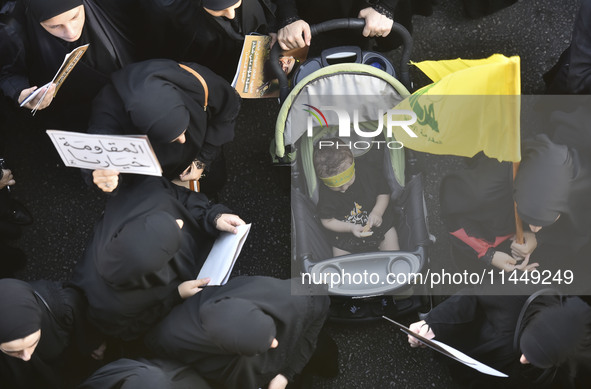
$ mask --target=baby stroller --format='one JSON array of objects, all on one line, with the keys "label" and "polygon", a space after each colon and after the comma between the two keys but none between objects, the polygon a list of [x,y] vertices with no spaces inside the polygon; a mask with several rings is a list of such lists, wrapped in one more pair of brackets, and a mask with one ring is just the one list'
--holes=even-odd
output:
[{"label": "baby stroller", "polygon": [[[426,221],[421,174],[408,165],[409,152],[400,147],[390,147],[397,144],[385,125],[384,114],[408,95],[409,80],[408,65],[412,43],[409,32],[395,22],[391,35],[399,35],[403,42],[399,81],[389,60],[379,53],[364,51],[357,47],[340,47],[324,50],[319,58],[309,59],[299,67],[293,78],[291,92],[287,84],[287,78],[277,65],[275,72],[279,77],[281,107],[276,124],[276,132],[271,151],[276,163],[291,166],[292,254],[292,276],[305,275],[307,283],[325,279],[336,280],[334,274],[343,275],[340,283],[330,282],[329,291],[331,298],[331,319],[335,321],[370,320],[386,315],[397,316],[418,310],[427,300],[426,288],[413,282],[412,275],[425,272],[428,262],[428,247],[431,243]],[[375,251],[333,257],[332,248],[316,211],[319,185],[323,185],[316,176],[312,160],[315,145],[324,139],[338,137],[353,146],[355,162],[364,160],[381,169],[392,193],[390,200],[399,215],[396,226],[401,251]],[[363,19],[339,19],[311,26],[313,36],[321,32],[344,28],[363,29]],[[346,274],[354,276],[365,272],[374,278],[360,282],[343,279]],[[279,48],[276,44],[271,53],[271,64],[278,64]],[[381,124],[384,131],[378,131]]]}]

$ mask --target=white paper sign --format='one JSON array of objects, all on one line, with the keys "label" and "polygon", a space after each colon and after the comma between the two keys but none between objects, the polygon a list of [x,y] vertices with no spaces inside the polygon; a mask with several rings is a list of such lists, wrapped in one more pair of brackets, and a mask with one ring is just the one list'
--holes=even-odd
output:
[{"label": "white paper sign", "polygon": [[437,341],[434,339],[428,339],[410,330],[410,329],[386,316],[381,317],[396,325],[400,330],[408,335],[413,336],[426,346],[478,371],[490,375],[505,378],[509,376],[474,359],[454,348],[442,342]]},{"label": "white paper sign", "polygon": [[162,170],[146,135],[126,136],[91,134],[53,130],[46,130],[48,134],[66,166],[93,170],[100,169],[114,170],[125,173],[131,173],[158,176],[162,176]]},{"label": "white paper sign", "polygon": [[197,279],[209,277],[210,279],[209,286],[213,286],[224,285],[228,280],[232,270],[250,230],[251,224],[236,226],[238,232],[235,234],[228,232],[222,232],[215,242],[204,264],[201,269]]}]

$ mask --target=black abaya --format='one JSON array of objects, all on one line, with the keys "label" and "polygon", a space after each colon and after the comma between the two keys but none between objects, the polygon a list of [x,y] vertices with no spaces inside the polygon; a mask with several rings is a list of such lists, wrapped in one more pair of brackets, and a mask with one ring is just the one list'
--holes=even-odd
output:
[{"label": "black abaya", "polygon": [[[83,260],[76,266],[72,282],[84,290],[89,302],[89,318],[103,333],[126,340],[133,340],[140,336],[182,301],[177,288],[179,284],[196,277],[215,239],[219,233],[214,224],[215,215],[231,212],[224,206],[210,203],[204,195],[179,187],[160,177],[133,176],[120,188],[118,193],[108,201],[102,218],[95,227],[94,233],[85,251]],[[182,219],[184,224],[181,230],[174,219]]]},{"label": "black abaya", "polygon": [[[499,378],[483,374],[456,362],[451,362],[452,375],[465,387],[476,388],[533,388],[546,387],[553,379],[565,383],[562,370],[555,378],[553,374],[567,359],[555,359],[561,356],[577,358],[588,352],[584,348],[588,347],[588,331],[581,331],[582,327],[589,325],[589,306],[577,297],[571,297],[565,300],[556,294],[548,292],[528,301],[528,295],[512,296],[496,296],[486,294],[492,290],[484,288],[465,290],[461,293],[452,296],[431,310],[425,319],[435,335],[435,339],[443,342],[492,367],[509,375],[509,378]],[[556,364],[535,366],[528,364],[524,365],[519,362],[520,356],[527,350],[533,361],[551,359]],[[567,317],[567,320],[556,320],[552,323],[544,323],[544,315],[549,313]],[[516,289],[517,294],[525,291]],[[536,320],[539,314],[542,320]],[[547,331],[554,326],[554,331]],[[544,335],[553,332],[552,336]]]},{"label": "black abaya", "polygon": [[233,78],[236,71],[245,36],[254,33],[267,35],[270,31],[274,23],[273,11],[275,7],[270,0],[243,0],[242,4],[236,11],[236,16],[233,21],[222,17],[215,17],[204,11],[201,0],[149,0],[144,3],[144,16],[150,25],[155,26],[148,32],[150,38],[146,40],[151,46],[150,50],[154,56],[169,58],[176,60],[196,62],[209,68],[230,82]]},{"label": "black abaya", "polygon": [[177,362],[159,359],[150,360],[142,359],[134,360],[123,358],[110,363],[104,366],[98,370],[82,384],[77,389],[146,389],[150,388],[167,389],[209,389],[210,387],[194,370],[187,366],[182,365]]},{"label": "black abaya", "polygon": [[[153,351],[193,366],[202,376],[226,388],[246,389],[263,387],[278,374],[282,374],[290,381],[302,370],[314,352],[317,336],[327,316],[329,301],[327,296],[301,295],[307,292],[321,293],[320,289],[302,286],[300,280],[281,280],[265,277],[236,277],[223,286],[206,288],[177,307],[146,337],[146,342]],[[278,348],[270,349],[272,337],[278,339]]]}]

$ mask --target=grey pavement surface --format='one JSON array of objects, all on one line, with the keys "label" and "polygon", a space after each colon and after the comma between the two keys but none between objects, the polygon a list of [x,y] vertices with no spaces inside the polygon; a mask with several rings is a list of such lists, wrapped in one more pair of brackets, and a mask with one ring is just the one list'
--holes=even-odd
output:
[{"label": "grey pavement surface", "polygon": [[[77,169],[65,168],[44,132],[21,126],[18,114],[10,118],[6,129],[8,136],[5,156],[14,172],[17,182],[13,189],[14,196],[26,204],[35,217],[35,224],[25,228],[24,236],[16,243],[28,254],[28,266],[17,275],[25,280],[44,279],[67,280],[81,255],[94,223],[100,215],[106,198],[86,188]],[[542,74],[550,68],[568,45],[578,0],[523,0],[512,6],[482,19],[470,20],[463,16],[460,0],[440,0],[432,17],[414,17],[414,47],[411,57],[412,61],[460,58],[483,58],[495,53],[521,56],[522,94],[538,94],[543,92]],[[289,170],[271,166],[268,151],[279,106],[276,101],[259,101],[244,101],[238,121],[236,140],[226,148],[229,179],[218,200],[231,207],[245,220],[253,223],[253,229],[233,274],[265,275],[285,278],[290,276],[290,215]],[[385,321],[365,324],[349,325],[328,324],[328,328],[340,348],[340,375],[332,379],[315,379],[312,388],[454,388],[444,364],[428,350],[409,348],[405,337]],[[438,239],[431,251],[431,261],[443,264],[448,256],[447,240],[439,217],[438,200],[438,186],[443,175],[460,166],[460,158],[426,155],[421,155],[425,180],[425,196],[429,217],[429,228]],[[421,86],[428,82],[424,76],[413,71],[414,84]],[[415,314],[399,319],[406,324],[417,320]]]}]

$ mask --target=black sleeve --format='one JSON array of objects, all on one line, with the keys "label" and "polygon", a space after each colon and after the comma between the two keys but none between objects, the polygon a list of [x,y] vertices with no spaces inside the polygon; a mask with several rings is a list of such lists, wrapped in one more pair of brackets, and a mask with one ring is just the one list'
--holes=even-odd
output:
[{"label": "black sleeve", "polygon": [[214,220],[218,214],[229,213],[233,212],[227,207],[221,204],[214,204],[209,201],[205,194],[199,192],[195,192],[183,187],[170,183],[170,188],[175,191],[176,198],[183,204],[207,234],[214,237],[218,236],[220,232],[216,227]]},{"label": "black sleeve", "polygon": [[97,349],[104,340],[103,336],[97,328],[88,321],[86,314],[88,304],[80,290],[76,287],[70,286],[66,283],[62,288],[66,303],[70,307],[74,321],[74,336],[77,348],[81,355],[88,356],[95,350]]},{"label": "black sleeve", "polygon": [[399,0],[366,0],[367,7],[371,7],[381,14],[391,19],[394,19],[394,12]]},{"label": "black sleeve", "polygon": [[591,93],[591,0],[583,0],[576,19],[570,49],[570,66],[567,79],[567,89],[573,93],[578,94],[587,94]]},{"label": "black sleeve", "polygon": [[457,294],[450,297],[439,305],[434,308],[429,313],[425,321],[432,329],[436,339],[446,342],[457,337],[465,331],[475,319],[477,315],[477,311],[478,303],[477,296]]},{"label": "black sleeve", "polygon": [[297,7],[296,0],[276,0],[276,19],[277,29],[280,29],[300,19]]},{"label": "black sleeve", "polygon": [[205,170],[207,171],[211,165],[211,164],[217,157],[221,151],[221,146],[215,146],[211,144],[206,142],[202,147],[198,154],[197,159],[205,164],[206,166]]},{"label": "black sleeve", "polygon": [[306,325],[301,334],[299,342],[294,350],[290,350],[289,357],[283,369],[278,373],[285,376],[292,383],[295,375],[301,373],[304,368],[312,356],[315,350],[319,334],[327,317],[330,302],[328,296],[319,295],[317,296],[306,296],[307,303],[311,308],[308,316],[305,321]]},{"label": "black sleeve", "polygon": [[[10,97],[16,104],[21,91],[30,87],[27,74],[26,57],[26,45],[24,31],[21,24],[13,16],[9,19],[5,20],[0,20],[0,88],[5,96]],[[22,2],[18,2],[16,7],[14,13],[21,12],[19,5]]]}]

